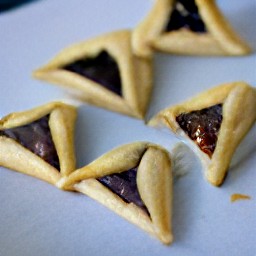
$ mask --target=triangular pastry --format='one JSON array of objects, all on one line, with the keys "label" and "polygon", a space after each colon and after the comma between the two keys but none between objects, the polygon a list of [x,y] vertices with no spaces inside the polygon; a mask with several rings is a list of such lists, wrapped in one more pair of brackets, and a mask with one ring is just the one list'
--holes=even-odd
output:
[{"label": "triangular pastry", "polygon": [[171,161],[168,152],[156,145],[144,142],[138,142],[124,145],[113,150],[100,157],[88,165],[75,171],[67,177],[63,178],[58,182],[58,186],[63,189],[73,189],[91,197],[134,224],[156,237],[166,244],[172,243],[172,229],[171,225],[172,205],[172,184]]},{"label": "triangular pastry", "polygon": [[153,49],[169,53],[193,55],[244,55],[250,53],[250,48],[240,38],[232,28],[217,6],[214,0],[156,0],[152,9],[144,20],[134,30],[132,38],[133,46],[135,53],[139,56],[151,56]]},{"label": "triangular pastry", "polygon": [[232,156],[240,142],[247,133],[254,123],[256,119],[256,90],[243,82],[235,82],[218,86],[202,93],[189,100],[161,111],[149,121],[149,125],[156,126],[162,126],[167,127],[177,134],[186,139],[201,159],[203,165],[205,170],[205,175],[208,181],[213,185],[218,186],[222,184],[227,173]]},{"label": "triangular pastry", "polygon": [[48,182],[54,184],[62,177],[70,174],[75,168],[75,158],[73,142],[74,125],[76,118],[76,108],[70,105],[58,102],[53,102],[22,112],[18,112],[10,114],[0,120],[0,165],[13,170],[30,175]]},{"label": "triangular pastry", "polygon": [[75,96],[88,103],[113,111],[139,118],[143,118],[145,114],[151,93],[152,81],[152,65],[151,60],[137,57],[133,54],[131,46],[131,32],[126,30],[109,33],[71,46],[65,49],[44,67],[40,68],[33,73],[34,77],[52,83],[66,87]]}]

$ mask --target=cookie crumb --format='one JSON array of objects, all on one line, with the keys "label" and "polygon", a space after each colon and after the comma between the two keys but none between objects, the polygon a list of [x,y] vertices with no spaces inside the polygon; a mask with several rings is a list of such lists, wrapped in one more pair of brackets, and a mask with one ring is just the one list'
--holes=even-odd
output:
[{"label": "cookie crumb", "polygon": [[252,198],[250,196],[242,194],[232,194],[230,198],[231,202],[234,202],[240,200],[249,200]]}]

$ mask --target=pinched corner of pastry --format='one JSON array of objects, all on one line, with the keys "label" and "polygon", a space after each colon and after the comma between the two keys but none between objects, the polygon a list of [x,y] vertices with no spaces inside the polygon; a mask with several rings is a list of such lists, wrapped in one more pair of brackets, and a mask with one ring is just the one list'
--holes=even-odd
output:
[{"label": "pinched corner of pastry", "polygon": [[154,146],[150,146],[144,154],[139,165],[138,170],[138,174],[137,181],[139,193],[149,213],[154,229],[155,236],[164,244],[171,244],[173,240],[171,219],[172,213],[172,182],[171,163],[169,153],[166,152],[161,148]]},{"label": "pinched corner of pastry", "polygon": [[154,49],[153,42],[160,36],[162,29],[163,25],[166,21],[166,17],[170,11],[171,0],[167,0],[159,1],[156,0],[152,8],[146,16],[134,29],[132,33],[132,45],[135,55],[139,56],[143,58],[151,59],[154,53]]},{"label": "pinched corner of pastry", "polygon": [[177,54],[194,55],[245,55],[251,53],[251,49],[245,41],[235,32],[214,1],[210,0],[156,0],[153,7],[145,19],[134,30],[132,39],[134,51],[137,55],[146,57],[151,56],[154,50]]},{"label": "pinched corner of pastry", "polygon": [[224,182],[233,154],[241,141],[255,122],[256,116],[256,93],[254,88],[243,82],[235,82],[217,86],[198,95],[180,104],[173,106],[161,111],[149,121],[149,125],[166,127],[185,139],[201,160],[205,171],[205,176],[208,181],[215,186],[219,186]]},{"label": "pinched corner of pastry", "polygon": [[0,165],[7,168],[30,175],[48,182],[54,184],[63,176],[67,175],[75,169],[75,158],[73,142],[74,127],[76,118],[76,107],[60,102],[53,102],[25,111],[12,113],[4,117],[0,120]]},{"label": "pinched corner of pastry", "polygon": [[134,55],[131,46],[131,31],[127,30],[121,30],[108,33],[68,47],[55,56],[48,64],[34,71],[33,76],[38,79],[61,86],[67,90],[74,97],[78,98],[84,102],[119,113],[141,119],[145,116],[152,88],[152,60],[140,58]]},{"label": "pinched corner of pastry", "polygon": [[171,223],[172,207],[171,209],[172,199],[172,185],[171,162],[169,154],[166,150],[156,145],[145,142],[138,142],[122,146],[110,151],[86,166],[77,170],[68,177],[63,178],[58,182],[58,186],[63,189],[73,189],[83,193],[91,197],[126,219],[157,238],[164,244],[170,244],[173,240]]}]

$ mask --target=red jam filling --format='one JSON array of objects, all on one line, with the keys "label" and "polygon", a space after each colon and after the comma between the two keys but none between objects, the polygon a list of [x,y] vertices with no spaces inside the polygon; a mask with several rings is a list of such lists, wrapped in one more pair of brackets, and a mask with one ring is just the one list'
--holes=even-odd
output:
[{"label": "red jam filling", "polygon": [[183,113],[176,117],[176,121],[177,121],[179,125],[185,132],[200,148],[200,149],[211,157],[215,149],[218,137],[218,133],[222,122],[222,104],[218,104],[208,108],[188,113]]}]

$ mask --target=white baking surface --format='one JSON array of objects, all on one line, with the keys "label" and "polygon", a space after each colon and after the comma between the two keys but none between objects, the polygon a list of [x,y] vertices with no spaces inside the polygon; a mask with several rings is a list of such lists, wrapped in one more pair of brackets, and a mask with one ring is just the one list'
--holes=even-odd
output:
[{"label": "white baking surface", "polygon": [[[115,255],[122,256],[131,255],[164,256],[168,255],[177,256],[216,256],[256,256],[256,154],[256,131],[255,126],[239,148],[225,183],[221,188],[212,187],[203,179],[200,165],[196,157],[189,151],[185,152],[184,162],[180,163],[186,175],[174,182],[173,230],[175,238],[174,243],[168,247],[163,245],[158,241],[91,199],[83,195],[61,191],[50,185],[34,178],[0,167],[0,256],[24,255],[29,256],[64,255],[109,256]],[[31,108],[53,100],[69,98],[59,87],[31,79],[31,71],[44,64],[63,48],[69,45],[103,33],[125,28],[133,28],[144,16],[153,4],[147,0],[127,1],[109,0],[44,0],[34,2],[16,10],[0,14],[0,77],[1,99],[0,116]],[[148,118],[163,108],[186,99],[201,91],[225,82],[243,80],[256,87],[256,61],[255,54],[244,57],[182,57],[157,54],[155,60],[155,87]],[[158,143],[170,150],[178,140],[171,134],[161,132],[146,126],[140,121],[90,106],[84,105],[79,109],[76,134],[76,149],[79,168],[111,149],[125,143],[142,140]],[[255,19],[256,15],[255,0],[220,0],[219,5],[237,31],[256,49]],[[234,193],[248,194],[253,199],[231,203],[230,196]]]}]

